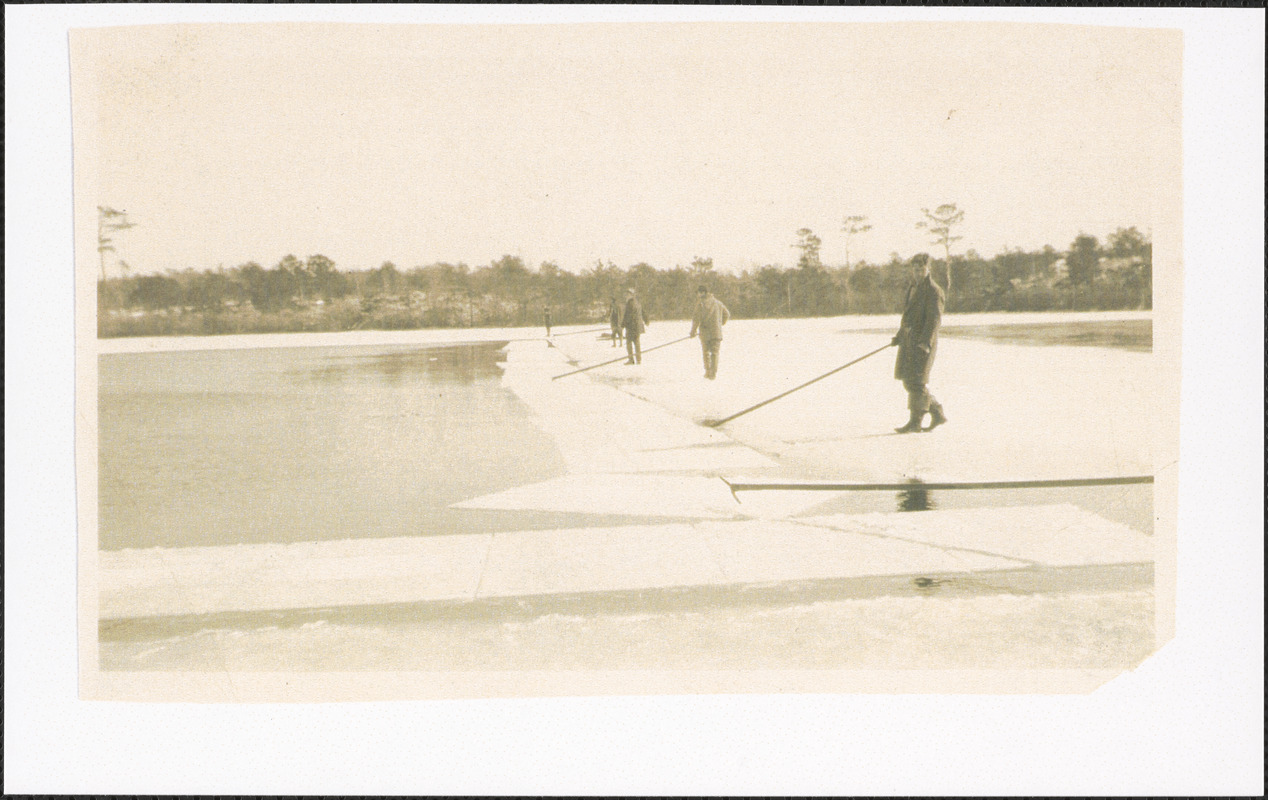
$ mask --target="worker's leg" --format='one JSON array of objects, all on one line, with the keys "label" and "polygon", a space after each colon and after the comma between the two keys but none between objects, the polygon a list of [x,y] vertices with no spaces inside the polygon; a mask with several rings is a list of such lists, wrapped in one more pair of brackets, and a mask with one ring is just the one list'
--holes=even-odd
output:
[{"label": "worker's leg", "polygon": [[930,426],[924,430],[931,430],[947,422],[943,407],[939,401],[926,391],[926,395],[928,399],[928,407],[931,418]]},{"label": "worker's leg", "polygon": [[904,380],[903,384],[908,394],[909,421],[901,427],[894,429],[899,433],[907,433],[919,431],[921,427],[921,422],[929,406],[929,396],[924,383],[920,381]]}]

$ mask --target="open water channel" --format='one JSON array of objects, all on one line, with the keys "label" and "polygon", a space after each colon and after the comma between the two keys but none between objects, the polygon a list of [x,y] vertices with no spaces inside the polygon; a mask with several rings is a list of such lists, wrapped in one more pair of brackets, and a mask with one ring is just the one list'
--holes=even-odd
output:
[{"label": "open water channel", "polygon": [[468,498],[559,476],[564,467],[552,440],[533,425],[524,404],[500,385],[502,342],[440,346],[369,346],[216,350],[101,355],[99,362],[99,548],[104,550],[429,535],[623,524],[644,518],[544,512],[450,509],[449,505]]}]

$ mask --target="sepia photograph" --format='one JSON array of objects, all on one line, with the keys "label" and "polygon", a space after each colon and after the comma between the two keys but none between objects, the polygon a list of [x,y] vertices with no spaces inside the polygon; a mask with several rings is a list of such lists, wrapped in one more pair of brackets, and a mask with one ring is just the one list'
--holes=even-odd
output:
[{"label": "sepia photograph", "polygon": [[1172,547],[1172,513],[1156,498],[1158,460],[1174,469],[1178,404],[1174,312],[1178,298],[1180,36],[1172,32],[1053,25],[686,24],[533,26],[172,25],[72,31],[79,209],[79,278],[95,287],[95,340],[80,347],[95,354],[95,493],[95,540],[96,668],[103,673],[353,671],[909,670],[1066,671],[1084,692],[1149,656],[1170,613],[1155,562]]},{"label": "sepia photograph", "polygon": [[[868,15],[531,17],[507,21],[487,15],[323,21],[270,12],[256,21],[190,17],[70,26],[65,30],[73,191],[65,221],[67,309],[73,292],[74,529],[62,543],[74,559],[74,679],[78,700],[163,709],[444,700],[540,702],[766,696],[1063,696],[1074,703],[1144,669],[1188,629],[1177,623],[1180,576],[1199,567],[1181,549],[1182,366],[1190,368],[1187,291],[1215,253],[1190,254],[1189,42],[1179,26]],[[1251,558],[1262,553],[1262,520],[1232,532]],[[1262,281],[1259,264],[1223,261],[1229,283]]]}]

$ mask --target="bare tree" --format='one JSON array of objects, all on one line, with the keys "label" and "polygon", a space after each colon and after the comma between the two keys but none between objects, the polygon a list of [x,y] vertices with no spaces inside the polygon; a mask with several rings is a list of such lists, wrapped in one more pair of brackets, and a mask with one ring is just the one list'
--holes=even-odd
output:
[{"label": "bare tree", "polygon": [[964,211],[958,209],[955,203],[939,205],[933,212],[926,208],[921,209],[926,219],[917,222],[915,227],[928,230],[932,237],[931,244],[944,246],[946,277],[946,290],[949,294],[952,284],[950,250],[950,244],[964,237],[952,235],[953,227],[963,221]]},{"label": "bare tree", "polygon": [[124,230],[135,227],[135,223],[128,222],[125,211],[120,211],[107,206],[98,206],[98,248],[102,281],[106,280],[105,263],[105,252],[115,252],[113,241],[107,234],[115,231]]},{"label": "bare tree", "polygon": [[850,242],[853,235],[864,233],[872,229],[872,224],[867,224],[867,217],[862,215],[852,215],[844,218],[844,224],[842,230],[846,235],[845,252],[845,269],[847,276],[850,268],[850,261],[849,252]]},{"label": "bare tree", "polygon": [[850,244],[853,236],[864,233],[872,229],[872,225],[867,223],[867,217],[863,215],[849,215],[844,218],[842,230],[845,234],[845,254],[844,279],[841,284],[845,295],[845,308],[848,313],[851,304],[850,291]]}]

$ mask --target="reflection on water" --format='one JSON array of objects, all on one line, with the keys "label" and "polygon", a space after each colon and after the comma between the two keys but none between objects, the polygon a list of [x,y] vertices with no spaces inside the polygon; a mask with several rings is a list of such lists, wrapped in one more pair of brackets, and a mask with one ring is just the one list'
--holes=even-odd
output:
[{"label": "reflection on water", "polygon": [[[921,488],[918,483],[897,493],[897,511],[909,511],[963,509],[1014,506],[1037,506],[1069,504],[1096,514],[1106,519],[1126,525],[1146,534],[1152,534],[1154,524],[1153,501],[1153,486],[1148,484],[1105,486],[937,491],[936,502],[931,491]],[[841,493],[796,515],[802,517],[881,512],[892,512],[895,507],[895,494],[873,490]]]},{"label": "reflection on water", "polygon": [[912,479],[911,483],[914,487],[899,492],[897,496],[898,504],[898,511],[902,512],[934,510],[936,506],[929,491],[920,487],[921,481]]},{"label": "reflection on water", "polygon": [[[1008,322],[996,324],[972,325],[950,323],[940,328],[940,335],[954,338],[958,337],[982,340],[997,344],[1014,344],[1036,346],[1083,346],[1117,348],[1137,352],[1152,352],[1152,319],[1132,319],[1127,320],[1070,320],[1059,322],[1019,323]],[[893,328],[859,328],[837,331],[842,334],[885,333],[892,334]]]},{"label": "reflection on water", "polygon": [[566,515],[449,509],[457,501],[563,475],[563,461],[550,438],[534,426],[527,408],[500,384],[501,342],[458,346],[293,348],[102,355],[99,359],[99,544],[100,548],[207,545],[460,533],[567,525]]},{"label": "reflection on water", "polygon": [[988,325],[950,325],[942,327],[941,332],[944,336],[980,339],[999,344],[1112,347],[1138,352],[1152,352],[1152,319],[1068,321],[1057,323],[1035,323]]},{"label": "reflection on water", "polygon": [[384,380],[393,383],[421,378],[434,382],[468,385],[482,380],[499,379],[501,372],[497,365],[505,361],[504,342],[484,345],[457,345],[432,347],[423,349],[413,348],[363,354],[332,353],[320,363],[305,370],[308,377],[317,382],[336,383],[367,378]]}]

